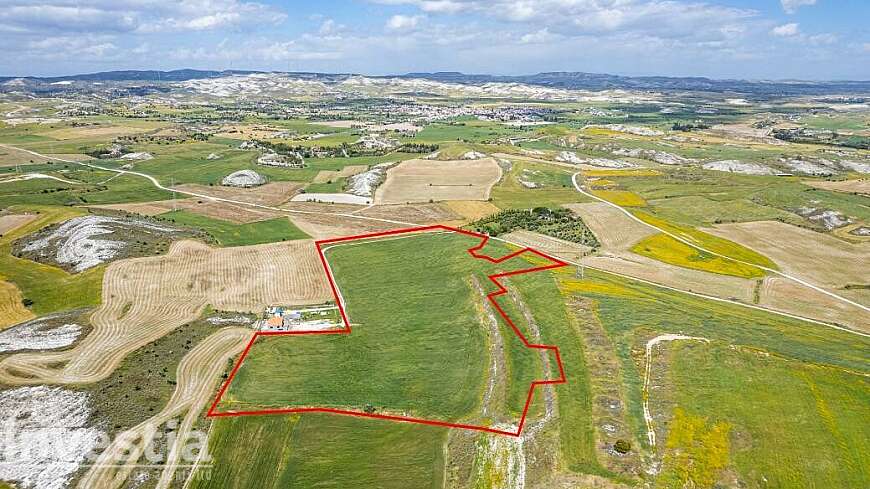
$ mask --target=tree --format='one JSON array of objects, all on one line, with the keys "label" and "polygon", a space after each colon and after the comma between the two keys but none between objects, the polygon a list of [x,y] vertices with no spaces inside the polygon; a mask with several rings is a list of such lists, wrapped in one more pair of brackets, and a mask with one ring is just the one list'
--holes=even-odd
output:
[{"label": "tree", "polygon": [[626,454],[631,451],[631,443],[623,439],[618,439],[614,445],[614,450],[621,454]]}]

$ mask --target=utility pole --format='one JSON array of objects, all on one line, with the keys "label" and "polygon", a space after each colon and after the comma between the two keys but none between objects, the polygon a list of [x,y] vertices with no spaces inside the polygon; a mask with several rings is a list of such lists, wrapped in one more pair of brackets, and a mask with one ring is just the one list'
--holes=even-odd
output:
[{"label": "utility pole", "polygon": [[173,213],[177,211],[176,202],[176,193],[174,187],[174,177],[170,177],[170,187],[172,190],[172,207]]}]

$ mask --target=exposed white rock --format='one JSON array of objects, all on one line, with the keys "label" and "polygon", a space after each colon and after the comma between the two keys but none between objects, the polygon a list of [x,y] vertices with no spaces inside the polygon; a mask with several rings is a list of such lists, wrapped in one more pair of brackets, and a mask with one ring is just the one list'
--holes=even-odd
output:
[{"label": "exposed white rock", "polygon": [[854,171],[859,173],[866,174],[870,173],[870,163],[853,161],[851,160],[840,160],[840,165],[846,169]]},{"label": "exposed white rock", "polygon": [[462,161],[463,160],[476,160],[486,158],[487,156],[486,154],[476,151],[470,151],[465,153],[461,156]]},{"label": "exposed white rock", "polygon": [[206,159],[209,160],[216,160],[221,158],[221,156],[215,153],[210,153],[207,157]]},{"label": "exposed white rock", "polygon": [[21,350],[46,350],[59,348],[71,345],[81,333],[82,329],[78,324],[66,324],[53,328],[47,328],[46,321],[52,317],[45,317],[26,322],[9,328],[0,332],[0,353]]},{"label": "exposed white rock", "polygon": [[24,488],[59,489],[66,487],[71,477],[85,460],[93,453],[105,436],[100,430],[86,426],[91,412],[87,393],[40,385],[16,388],[0,392],[0,450],[3,454],[3,460],[0,464],[0,480],[11,481]]},{"label": "exposed white rock", "polygon": [[770,168],[760,164],[743,162],[739,160],[722,160],[707,163],[703,165],[703,169],[718,171],[754,175],[773,175],[776,173]]},{"label": "exposed white rock", "polygon": [[562,151],[555,157],[556,161],[558,161],[573,164],[577,164],[577,165],[581,164],[585,161],[578,157],[576,153],[568,151]]},{"label": "exposed white rock", "polygon": [[266,183],[266,178],[252,170],[239,170],[225,177],[222,181],[222,185],[229,186],[247,188],[262,185]]},{"label": "exposed white rock", "polygon": [[799,159],[787,159],[781,161],[797,172],[814,176],[831,176],[837,173],[833,168],[834,163],[829,160],[823,160],[811,161]]},{"label": "exposed white rock", "polygon": [[586,126],[589,127],[602,127],[613,131],[642,136],[661,136],[665,134],[661,131],[641,126],[635,126],[619,124],[608,124],[601,126]]},{"label": "exposed white rock", "polygon": [[129,244],[125,242],[106,239],[100,239],[96,237],[113,233],[119,228],[127,228],[138,227],[147,230],[171,233],[174,229],[141,220],[128,220],[105,216],[90,215],[71,219],[62,224],[49,235],[31,242],[22,249],[26,252],[40,252],[51,253],[53,247],[57,249],[55,258],[56,263],[73,265],[75,271],[80,272],[100,264],[113,258]]},{"label": "exposed white rock", "polygon": [[128,153],[121,156],[121,159],[128,160],[150,160],[154,158],[150,153],[144,152],[134,152],[132,153]]},{"label": "exposed white rock", "polygon": [[367,171],[352,176],[348,178],[347,193],[362,197],[372,197],[376,188],[385,180],[387,170],[396,163],[383,163],[374,166]]}]

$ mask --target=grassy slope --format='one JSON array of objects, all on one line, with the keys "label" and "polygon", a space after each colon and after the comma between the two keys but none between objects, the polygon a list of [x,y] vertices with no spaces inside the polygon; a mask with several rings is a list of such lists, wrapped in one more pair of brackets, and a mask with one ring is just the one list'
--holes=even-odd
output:
[{"label": "grassy slope", "polygon": [[729,424],[732,442],[730,461],[742,480],[751,487],[870,487],[870,427],[870,382],[865,377],[833,368],[814,367],[746,349],[735,350],[721,344],[711,346],[683,343],[675,344],[670,376],[677,404],[709,418],[709,422],[723,422]]},{"label": "grassy slope", "polygon": [[[326,252],[347,305],[350,321],[356,325],[350,335],[315,335],[263,338],[256,343],[229,390],[227,407],[309,405],[361,408],[368,404],[394,411],[407,411],[416,415],[456,421],[477,413],[488,363],[485,344],[486,335],[474,308],[468,272],[494,271],[485,261],[472,259],[465,250],[479,241],[475,238],[453,234],[433,234],[338,247]],[[516,376],[529,379],[528,357],[534,354],[516,347],[514,337],[508,337],[505,343],[517,364]],[[511,399],[524,401],[524,397],[514,395]],[[528,391],[527,384],[515,389]],[[522,407],[510,406],[514,412]]]},{"label": "grassy slope", "polygon": [[[590,200],[577,192],[574,188],[571,179],[572,173],[568,170],[556,168],[551,165],[514,161],[511,170],[505,174],[501,182],[493,187],[491,194],[493,204],[503,209],[518,208],[531,208],[543,206],[554,207],[567,203],[585,202]],[[520,178],[540,184],[540,188],[529,189],[519,183]],[[524,174],[524,170],[530,170]]]},{"label": "grassy slope", "polygon": [[98,305],[101,300],[102,277],[106,266],[99,266],[77,274],[71,274],[59,268],[13,257],[10,253],[11,243],[16,239],[36,231],[50,224],[68,219],[83,214],[82,210],[67,208],[29,207],[28,210],[40,210],[40,217],[24,226],[0,238],[0,279],[13,283],[20,289],[22,296],[33,301],[32,311],[38,315],[64,310]]},{"label": "grassy slope", "polygon": [[683,294],[674,293],[599,272],[587,270],[583,281],[567,274],[560,278],[570,289],[597,302],[599,318],[617,346],[617,354],[621,360],[629,394],[629,409],[640,439],[643,423],[641,409],[641,376],[631,350],[655,334],[680,332],[738,345],[748,345],[805,363],[835,366],[864,372],[868,371],[866,359],[870,351],[870,340],[821,326],[729,304],[713,302]]},{"label": "grassy slope", "polygon": [[159,216],[176,223],[201,229],[212,235],[217,241],[219,245],[227,247],[236,246],[244,246],[290,240],[310,238],[307,234],[300,230],[287,218],[281,217],[268,220],[244,224],[238,224],[202,216],[191,212],[180,210],[182,211],[171,211]]},{"label": "grassy slope", "polygon": [[583,344],[566,309],[565,298],[560,292],[553,274],[548,272],[511,277],[511,282],[522,296],[540,327],[543,343],[559,345],[567,383],[554,386],[558,401],[560,446],[559,451],[565,468],[569,471],[581,473],[606,474],[595,456],[595,441],[591,405],[592,401],[587,368],[583,352]]}]

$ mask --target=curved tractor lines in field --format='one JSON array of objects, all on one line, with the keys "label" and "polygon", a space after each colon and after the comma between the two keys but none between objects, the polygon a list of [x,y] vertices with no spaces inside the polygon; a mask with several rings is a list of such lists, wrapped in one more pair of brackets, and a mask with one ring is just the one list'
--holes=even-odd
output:
[{"label": "curved tractor lines in field", "polygon": [[138,463],[141,456],[154,439],[160,427],[169,421],[184,415],[175,433],[175,442],[163,450],[166,458],[163,462],[164,467],[156,488],[167,488],[172,481],[177,467],[181,464],[189,465],[192,461],[183,459],[184,450],[195,423],[206,406],[211,400],[220,376],[230,359],[241,352],[250,339],[251,331],[243,328],[227,328],[210,335],[184,356],[177,369],[177,386],[166,406],[157,415],[117,436],[111,445],[106,448],[79,483],[79,488],[113,488],[122,486]]},{"label": "curved tractor lines in field", "polygon": [[93,331],[74,348],[60,352],[38,352],[13,355],[0,362],[0,382],[12,385],[52,383],[59,384],[92,383],[107,377],[129,353],[159,338],[181,325],[199,318],[209,303],[217,309],[256,313],[268,304],[292,305],[325,302],[332,297],[312,241],[306,240],[246,247],[215,249],[197,242],[185,241],[175,243],[166,256],[131,259],[112,263],[106,272],[103,285],[103,304],[92,314]]}]

